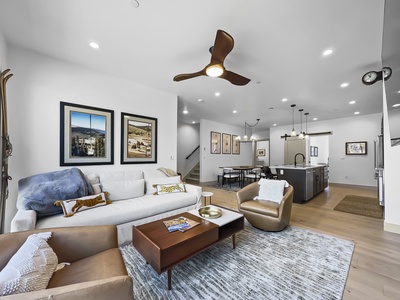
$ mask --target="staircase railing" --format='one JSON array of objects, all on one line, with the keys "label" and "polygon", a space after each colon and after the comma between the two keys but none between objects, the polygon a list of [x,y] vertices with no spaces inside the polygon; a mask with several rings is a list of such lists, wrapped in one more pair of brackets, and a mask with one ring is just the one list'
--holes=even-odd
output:
[{"label": "staircase railing", "polygon": [[200,145],[196,147],[186,158],[187,159],[189,159],[200,147]]}]

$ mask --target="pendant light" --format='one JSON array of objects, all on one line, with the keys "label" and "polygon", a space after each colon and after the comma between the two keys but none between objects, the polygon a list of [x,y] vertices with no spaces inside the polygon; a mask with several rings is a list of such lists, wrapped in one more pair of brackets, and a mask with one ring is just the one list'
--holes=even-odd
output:
[{"label": "pendant light", "polygon": [[245,120],[245,135],[241,139],[239,135],[236,139],[237,140],[242,143],[251,142],[257,141],[256,140],[256,139],[252,134],[249,139],[247,135],[247,127],[253,128],[254,127],[259,124],[260,119],[255,119],[258,121],[253,125],[248,124]]},{"label": "pendant light", "polygon": [[307,120],[309,113],[304,113],[306,119],[305,122],[305,132],[304,136],[306,140],[307,139],[308,140],[309,138],[307,126]]},{"label": "pendant light", "polygon": [[299,109],[300,115],[300,123],[301,127],[300,131],[299,136],[300,139],[304,139],[304,134],[302,128],[302,112],[305,110],[303,109]]},{"label": "pendant light", "polygon": [[296,106],[296,104],[293,104],[291,105],[292,109],[292,127],[293,125],[292,129],[291,136],[296,136],[296,132],[294,128],[294,109]]}]

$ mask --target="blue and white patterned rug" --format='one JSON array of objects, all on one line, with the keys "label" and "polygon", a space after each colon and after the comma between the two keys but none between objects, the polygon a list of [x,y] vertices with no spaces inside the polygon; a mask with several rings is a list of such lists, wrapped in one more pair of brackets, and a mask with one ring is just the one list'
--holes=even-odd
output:
[{"label": "blue and white patterned rug", "polygon": [[225,240],[175,267],[172,272],[172,291],[167,291],[167,273],[159,275],[153,270],[131,244],[120,247],[129,275],[133,278],[134,292],[135,299],[254,299],[341,299],[345,286],[354,248],[353,242],[298,227],[292,226],[281,232],[276,233],[264,232],[254,228],[246,222],[245,230],[237,235],[236,244],[236,249],[232,249],[232,243],[230,238]]}]

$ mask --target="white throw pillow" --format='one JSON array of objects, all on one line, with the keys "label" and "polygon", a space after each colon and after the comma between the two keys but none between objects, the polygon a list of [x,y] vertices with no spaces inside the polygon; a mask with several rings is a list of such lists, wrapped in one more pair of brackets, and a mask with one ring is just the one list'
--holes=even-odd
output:
[{"label": "white throw pillow", "polygon": [[184,184],[182,183],[177,183],[175,184],[157,184],[156,187],[156,192],[153,194],[158,195],[159,195],[171,193],[177,193],[186,192],[186,189]]},{"label": "white throw pillow", "polygon": [[109,193],[108,199],[113,201],[122,200],[140,197],[144,195],[144,179],[140,179],[138,180],[114,181],[102,182],[102,190]]},{"label": "white throw pillow", "polygon": [[96,195],[91,195],[75,199],[63,200],[54,201],[54,205],[62,207],[65,217],[70,217],[79,212],[85,210],[94,208],[112,203],[111,201],[106,199],[107,192],[103,192]]},{"label": "white throw pillow", "polygon": [[146,179],[146,195],[153,194],[157,191],[155,186],[159,184],[174,184],[181,183],[181,179],[180,176],[170,176],[172,177],[168,177],[152,178]]},{"label": "white throw pillow", "polygon": [[0,273],[0,296],[2,296],[30,292],[45,289],[57,266],[58,259],[52,248],[46,242],[51,236],[51,232],[42,232],[40,233],[30,235],[25,242],[13,256],[8,263]]},{"label": "white throw pillow", "polygon": [[283,196],[284,188],[288,186],[288,184],[286,180],[275,180],[261,179],[259,182],[260,187],[259,192],[259,194],[257,198],[259,200],[268,200],[280,204],[283,198]]}]

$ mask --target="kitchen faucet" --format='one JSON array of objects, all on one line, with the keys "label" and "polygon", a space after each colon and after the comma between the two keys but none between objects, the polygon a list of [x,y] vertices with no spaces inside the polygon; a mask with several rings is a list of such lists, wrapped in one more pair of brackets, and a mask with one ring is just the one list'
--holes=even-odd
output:
[{"label": "kitchen faucet", "polygon": [[305,158],[304,154],[300,153],[297,153],[294,158],[294,165],[296,168],[296,160],[298,155],[301,155],[303,158],[303,166],[305,162]]}]

